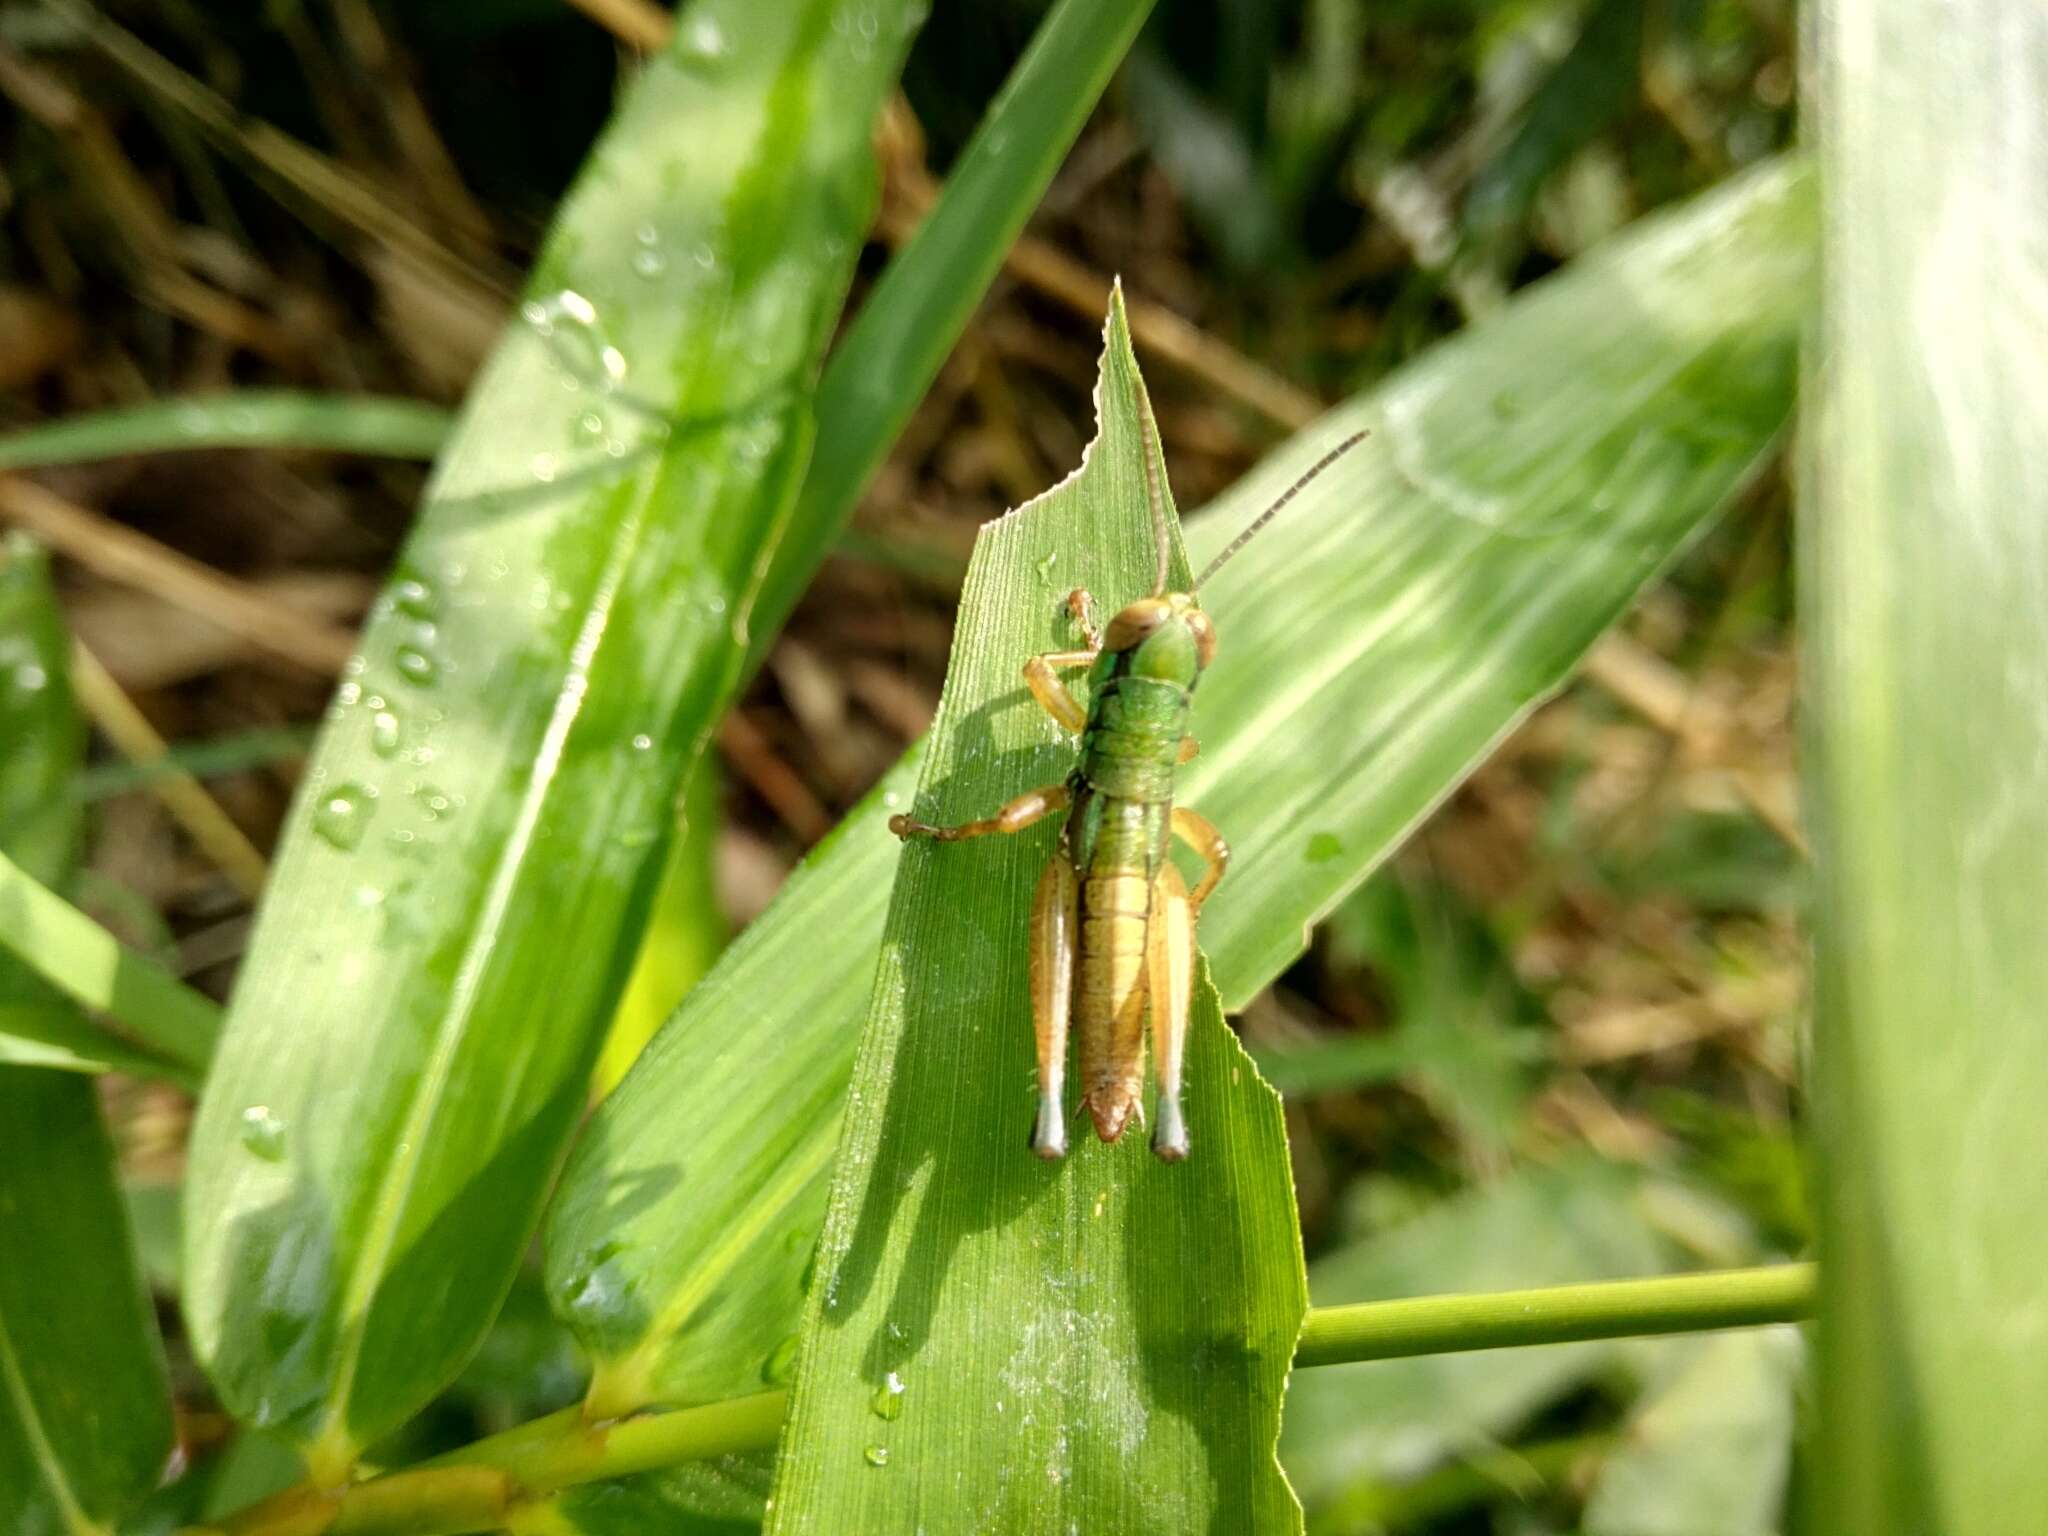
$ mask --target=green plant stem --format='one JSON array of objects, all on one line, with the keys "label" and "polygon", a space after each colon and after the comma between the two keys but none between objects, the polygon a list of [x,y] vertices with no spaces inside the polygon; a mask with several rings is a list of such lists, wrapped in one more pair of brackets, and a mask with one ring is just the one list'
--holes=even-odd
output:
[{"label": "green plant stem", "polygon": [[[334,1491],[293,1489],[186,1536],[446,1536],[499,1527],[518,1506],[573,1485],[623,1477],[685,1462],[775,1446],[787,1395],[776,1391],[701,1406],[592,1425],[574,1407],[483,1440],[420,1466]],[[1310,1310],[1294,1360],[1301,1367],[1515,1346],[1712,1330],[1796,1321],[1810,1315],[1816,1286],[1815,1265],[1791,1265],[1494,1293],[1413,1298]]]},{"label": "green plant stem", "polygon": [[1295,1365],[1303,1367],[1528,1345],[1711,1330],[1799,1320],[1811,1312],[1817,1276],[1813,1264],[1787,1265],[1494,1293],[1432,1296],[1311,1309],[1296,1350]]}]

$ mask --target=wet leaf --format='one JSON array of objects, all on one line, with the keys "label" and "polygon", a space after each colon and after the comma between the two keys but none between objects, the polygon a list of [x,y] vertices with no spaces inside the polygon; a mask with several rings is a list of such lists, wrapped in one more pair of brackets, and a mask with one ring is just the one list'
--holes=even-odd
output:
[{"label": "wet leaf", "polygon": [[450,1380],[503,1296],[581,1106],[592,1060],[621,991],[673,827],[672,800],[737,680],[760,572],[802,476],[811,437],[808,393],[873,205],[870,129],[922,7],[905,0],[849,13],[829,0],[779,7],[701,0],[681,19],[674,48],[637,80],[561,210],[521,310],[468,399],[392,581],[378,602],[314,756],[267,895],[193,1137],[186,1314],[197,1350],[235,1414],[308,1443],[315,1476],[330,1476]]},{"label": "wet leaf", "polygon": [[[1281,1394],[1306,1301],[1279,1098],[1257,1078],[1204,983],[1190,1023],[1187,1112],[1196,1151],[1178,1166],[1153,1159],[1141,1130],[1108,1147],[1076,1128],[1073,1154],[1050,1165],[1029,1152],[1033,1050],[1023,937],[1035,882],[1058,838],[1050,819],[1029,836],[906,851],[887,920],[870,1016],[857,1060],[767,1531],[917,1531],[935,1507],[972,1508],[996,1530],[1286,1530],[1300,1518],[1272,1454]],[[950,822],[987,814],[1022,788],[1064,778],[1074,746],[1018,682],[1018,658],[1072,645],[1078,637],[1062,600],[1067,585],[1087,586],[1108,615],[1152,588],[1154,564],[1134,363],[1119,301],[1113,305],[1098,393],[1099,434],[1074,476],[982,532],[967,578],[954,653],[916,800],[918,815]],[[1058,589],[1042,575],[1049,556],[1062,566]]]}]

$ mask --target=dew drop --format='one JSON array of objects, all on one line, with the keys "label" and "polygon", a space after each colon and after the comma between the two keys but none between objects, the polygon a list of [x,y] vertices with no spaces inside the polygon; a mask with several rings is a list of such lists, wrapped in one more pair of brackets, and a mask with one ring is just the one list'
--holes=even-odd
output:
[{"label": "dew drop", "polygon": [[631,744],[634,750],[643,752],[649,750],[653,744],[652,737],[644,732],[636,735],[631,739]]},{"label": "dew drop", "polygon": [[604,391],[616,388],[628,374],[623,354],[611,343],[596,308],[586,296],[567,288],[546,299],[523,304],[521,315],[565,368],[566,382],[585,381]]},{"label": "dew drop", "polygon": [[657,249],[649,249],[638,250],[632,258],[631,264],[634,271],[640,277],[651,280],[660,276],[666,269],[666,257]]},{"label": "dew drop", "polygon": [[387,710],[381,710],[373,716],[371,740],[373,750],[379,757],[388,759],[394,756],[399,749],[401,737],[399,722],[396,715]]},{"label": "dew drop", "polygon": [[1326,863],[1340,856],[1343,851],[1342,841],[1330,832],[1318,832],[1310,837],[1305,852],[1306,860],[1311,863]]},{"label": "dew drop", "polygon": [[375,793],[363,786],[348,783],[322,796],[316,803],[313,819],[314,832],[324,841],[341,851],[352,851],[362,841],[374,810]]},{"label": "dew drop", "polygon": [[557,474],[558,462],[556,455],[546,452],[541,452],[533,455],[530,466],[534,479],[541,483],[552,483]]},{"label": "dew drop", "polygon": [[405,578],[394,583],[391,592],[393,605],[400,611],[414,618],[431,621],[438,616],[437,596],[430,584],[415,578]]},{"label": "dew drop", "polygon": [[595,443],[601,441],[607,434],[608,426],[604,416],[596,410],[590,410],[582,413],[577,419],[575,430],[575,437],[582,443]]},{"label": "dew drop", "polygon": [[424,687],[433,686],[438,676],[438,666],[429,654],[415,646],[402,646],[396,651],[395,664],[401,676],[417,686]]},{"label": "dew drop", "polygon": [[714,63],[725,57],[729,46],[722,30],[715,19],[707,15],[699,15],[684,26],[679,50],[684,60],[702,64]]},{"label": "dew drop", "polygon": [[284,1158],[286,1147],[286,1125],[267,1105],[253,1105],[242,1111],[239,1138],[242,1145],[253,1155],[267,1162],[279,1162]]},{"label": "dew drop", "polygon": [[27,693],[38,692],[46,686],[48,679],[46,670],[35,663],[24,663],[17,668],[14,675],[15,684],[20,691]]},{"label": "dew drop", "polygon": [[781,1341],[767,1358],[762,1371],[764,1380],[771,1385],[784,1385],[793,1380],[800,1353],[801,1342],[798,1334],[790,1334]]},{"label": "dew drop", "polygon": [[879,1468],[887,1466],[891,1457],[888,1447],[878,1444],[870,1444],[864,1449],[863,1458],[869,1466]]},{"label": "dew drop", "polygon": [[699,242],[692,248],[692,257],[698,266],[706,270],[715,268],[717,261],[716,253],[708,242]]},{"label": "dew drop", "polygon": [[871,1411],[878,1417],[888,1421],[894,1421],[900,1416],[903,1406],[904,1383],[897,1372],[891,1371],[886,1375],[882,1384],[875,1391],[870,1400]]}]

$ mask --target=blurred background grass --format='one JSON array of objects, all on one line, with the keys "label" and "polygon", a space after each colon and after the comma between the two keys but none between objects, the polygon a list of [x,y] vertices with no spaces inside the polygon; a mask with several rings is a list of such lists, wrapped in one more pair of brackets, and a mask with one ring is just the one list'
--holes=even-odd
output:
[{"label": "blurred background grass", "polygon": [[[1791,136],[1795,25],[1783,0],[1164,0],[1001,278],[760,675],[721,731],[719,903],[739,926],[931,719],[973,528],[1066,473],[1087,433],[1103,278],[1124,274],[1180,502],[1201,505],[1321,404],[1347,395],[1631,220],[1783,148]],[[1772,473],[1374,880],[1331,917],[1302,961],[1242,1018],[1243,1035],[1285,1093],[1316,1301],[1744,1263],[1801,1251],[1808,1235],[1793,1138],[1805,880],[1792,777],[1790,602],[1785,484]],[[556,0],[106,5],[118,33],[38,5],[0,10],[0,433],[93,411],[261,388],[454,404],[502,323],[550,213],[635,63],[633,7],[595,18]],[[1296,1380],[1284,1448],[1317,1530],[1731,1532],[1778,1530],[1790,1440],[1788,1337],[1632,1344],[1339,1368]],[[34,477],[91,513],[59,568],[66,620],[259,855],[273,844],[333,678],[164,599],[164,575],[110,577],[108,524],[133,528],[289,609],[316,640],[358,623],[419,500],[433,417],[414,411],[351,426],[350,452],[188,445],[237,437],[235,421],[171,423],[184,451],[143,453],[140,435]],[[84,904],[125,938],[222,996],[249,932],[249,878],[170,811],[114,701],[86,699],[97,719]],[[1030,0],[936,8],[878,136],[887,181],[863,279],[907,233],[1044,12]],[[390,1453],[450,1445],[574,1399],[582,1368],[533,1287],[522,1287],[462,1383]],[[113,1077],[106,1088],[152,1265],[168,1266],[188,1101],[174,1090]],[[231,1508],[278,1479],[260,1440],[235,1442],[188,1359],[177,1364],[185,1445]]]}]

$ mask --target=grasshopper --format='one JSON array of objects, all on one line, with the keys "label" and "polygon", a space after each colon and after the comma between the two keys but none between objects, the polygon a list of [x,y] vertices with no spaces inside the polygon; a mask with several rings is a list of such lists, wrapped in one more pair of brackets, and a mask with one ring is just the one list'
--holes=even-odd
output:
[{"label": "grasshopper", "polygon": [[[1192,592],[1168,592],[1171,542],[1160,488],[1156,428],[1141,384],[1135,397],[1157,561],[1153,592],[1121,609],[1102,631],[1085,588],[1070,593],[1067,606],[1086,637],[1085,647],[1038,654],[1024,662],[1023,679],[1038,705],[1080,740],[1080,761],[1064,781],[1021,794],[988,818],[945,827],[894,815],[888,825],[897,836],[953,841],[1020,832],[1052,814],[1067,813],[1059,844],[1038,883],[1029,925],[1029,972],[1040,1096],[1030,1147],[1041,1159],[1060,1159],[1067,1151],[1064,1098],[1070,1022],[1078,1021],[1082,1102],[1102,1142],[1117,1142],[1133,1112],[1142,1120],[1146,1014],[1150,1019],[1158,1091],[1152,1150],[1165,1162],[1179,1162],[1190,1150],[1181,1101],[1182,1054],[1193,988],[1196,916],[1228,868],[1228,844],[1209,820],[1173,802],[1176,767],[1195,756],[1199,746],[1186,730],[1194,687],[1216,654],[1217,632]],[[1310,481],[1366,436],[1361,431],[1337,445],[1231,542],[1195,583],[1197,590]],[[1173,837],[1187,842],[1206,866],[1192,892],[1169,854]],[[1086,707],[1061,682],[1061,671],[1089,667]]]}]

